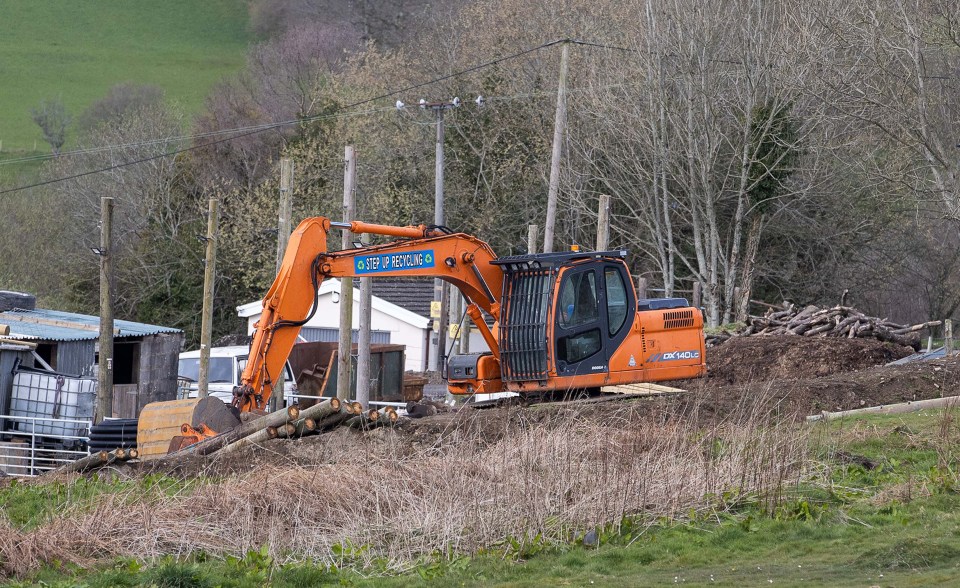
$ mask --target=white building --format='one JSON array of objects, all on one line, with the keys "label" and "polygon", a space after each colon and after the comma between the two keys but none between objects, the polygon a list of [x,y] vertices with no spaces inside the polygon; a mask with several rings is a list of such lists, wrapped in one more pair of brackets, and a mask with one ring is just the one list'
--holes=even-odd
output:
[{"label": "white building", "polygon": [[[405,345],[405,370],[422,372],[430,370],[435,361],[436,344],[430,317],[430,305],[433,295],[433,280],[399,279],[395,280],[381,279],[372,281],[373,287],[371,331],[371,342],[375,344],[394,344]],[[332,279],[323,281],[318,292],[317,309],[313,316],[302,328],[300,335],[305,341],[338,341],[339,327],[340,280]],[[262,300],[236,307],[239,317],[247,319],[247,332],[251,335],[262,311]],[[359,324],[359,289],[354,287],[353,302],[353,318],[354,342]],[[471,351],[480,351],[488,349],[476,329],[471,329]]]}]

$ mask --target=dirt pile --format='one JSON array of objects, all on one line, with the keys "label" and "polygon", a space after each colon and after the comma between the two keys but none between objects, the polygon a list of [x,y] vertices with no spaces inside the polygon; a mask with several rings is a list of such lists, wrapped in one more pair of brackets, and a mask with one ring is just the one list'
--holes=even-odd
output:
[{"label": "dirt pile", "polygon": [[719,346],[707,350],[708,378],[714,385],[725,385],[760,381],[822,377],[880,366],[913,353],[911,348],[870,339],[812,338],[793,336],[767,336],[734,338]]},{"label": "dirt pile", "polygon": [[779,414],[796,418],[824,411],[835,411],[951,396],[960,394],[960,356],[952,359],[887,367],[875,367],[853,372],[837,373],[828,376],[791,379],[782,378],[730,384],[707,379],[689,383],[688,392],[677,400],[678,404],[695,406],[700,414],[712,415],[719,419],[756,398],[764,398]]},{"label": "dirt pile", "polygon": [[297,440],[275,439],[238,456],[166,460],[130,465],[130,474],[160,472],[183,477],[238,474],[279,463],[302,467],[340,463],[351,455],[388,453],[397,460],[419,455],[437,455],[469,440],[479,447],[495,444],[529,426],[546,432],[573,420],[589,426],[605,426],[612,421],[629,422],[684,423],[689,426],[715,426],[752,414],[763,420],[799,420],[810,414],[960,394],[960,358],[887,367],[883,365],[910,353],[911,349],[867,339],[811,338],[792,336],[768,336],[753,338],[739,338],[707,351],[709,377],[670,384],[687,390],[682,394],[635,399],[622,398],[599,402],[595,398],[563,403],[527,403],[517,400],[510,405],[481,409],[468,408],[419,419],[405,420],[400,426],[364,432],[348,429]]}]

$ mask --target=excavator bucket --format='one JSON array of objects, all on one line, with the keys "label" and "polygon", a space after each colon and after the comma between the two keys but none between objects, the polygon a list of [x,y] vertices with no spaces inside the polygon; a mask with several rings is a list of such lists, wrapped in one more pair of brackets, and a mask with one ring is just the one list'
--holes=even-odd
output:
[{"label": "excavator bucket", "polygon": [[[155,459],[167,454],[169,450],[177,450],[199,440],[203,437],[226,431],[240,424],[239,416],[235,410],[214,396],[201,399],[188,399],[150,403],[144,407],[139,416],[137,442],[140,459]],[[203,435],[196,435],[194,431],[203,431]]]}]

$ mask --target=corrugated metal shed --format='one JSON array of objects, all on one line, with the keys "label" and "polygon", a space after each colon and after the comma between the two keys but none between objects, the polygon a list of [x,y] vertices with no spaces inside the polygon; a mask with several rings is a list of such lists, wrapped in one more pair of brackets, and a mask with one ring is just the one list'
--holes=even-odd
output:
[{"label": "corrugated metal shed", "polygon": [[[99,317],[44,309],[18,310],[0,313],[0,324],[10,325],[11,337],[21,339],[53,341],[57,342],[94,340],[98,339]],[[181,333],[178,329],[123,320],[114,320],[115,338],[137,337],[167,333]]]}]

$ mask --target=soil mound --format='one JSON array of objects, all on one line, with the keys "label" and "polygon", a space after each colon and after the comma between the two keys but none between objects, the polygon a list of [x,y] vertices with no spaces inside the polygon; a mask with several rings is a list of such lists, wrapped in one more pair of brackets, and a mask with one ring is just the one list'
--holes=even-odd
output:
[{"label": "soil mound", "polygon": [[911,348],[872,339],[814,338],[795,336],[766,336],[762,337],[737,337],[707,351],[708,379],[716,385],[725,385],[784,379],[802,379],[824,377],[846,372],[856,371],[885,364],[913,353]]}]

